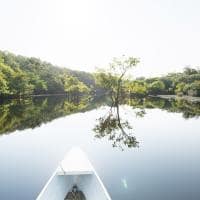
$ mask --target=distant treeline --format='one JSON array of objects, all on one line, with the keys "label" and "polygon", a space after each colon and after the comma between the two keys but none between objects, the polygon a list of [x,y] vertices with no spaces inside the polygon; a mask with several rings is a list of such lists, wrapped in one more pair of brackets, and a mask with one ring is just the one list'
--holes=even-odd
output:
[{"label": "distant treeline", "polygon": [[13,54],[8,52],[0,51],[0,97],[19,97],[29,95],[52,94],[70,94],[74,95],[91,92],[89,91],[94,88],[94,80],[93,76],[89,73],[69,70],[65,68],[56,67],[49,63],[41,61],[40,59],[34,58],[29,58],[22,56],[17,56]]},{"label": "distant treeline", "polygon": [[[111,76],[111,79],[109,73],[105,72],[101,78],[100,85],[98,82],[98,75],[103,73],[94,73],[94,74],[81,71],[77,71],[58,67],[46,62],[41,61],[40,59],[21,56],[17,56],[11,53],[4,51],[0,51],[0,98],[9,97],[20,97],[33,95],[54,94],[65,94],[74,96],[91,93],[96,94],[102,94],[106,92],[112,92],[116,90],[118,82],[116,77]],[[190,68],[186,68],[182,73],[170,73],[166,76],[150,78],[145,79],[144,77],[138,78],[135,80],[128,80],[124,78],[122,81],[123,83],[121,88],[120,86],[120,91],[123,96],[127,94],[133,97],[142,97],[150,95],[177,95],[200,96],[200,70]]]},{"label": "distant treeline", "polygon": [[195,69],[191,68],[185,68],[183,72],[181,73],[169,73],[168,75],[160,77],[150,78],[146,79],[142,77],[137,79],[131,82],[129,80],[126,87],[129,92],[130,92],[131,96],[136,96],[157,95],[176,95],[180,96],[184,95],[193,96],[200,96],[200,70]]}]

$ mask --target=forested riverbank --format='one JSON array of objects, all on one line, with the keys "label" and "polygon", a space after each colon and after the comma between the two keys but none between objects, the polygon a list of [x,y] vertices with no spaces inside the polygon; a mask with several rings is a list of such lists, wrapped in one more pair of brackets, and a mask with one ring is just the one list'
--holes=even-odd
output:
[{"label": "forested riverbank", "polygon": [[0,51],[0,98],[17,98],[25,96],[35,95],[54,94],[66,94],[70,95],[85,94],[89,93],[94,82],[92,75],[88,73],[84,72],[78,72],[74,71],[64,68],[57,67],[49,63],[41,61],[40,59],[34,58],[29,58],[22,56],[17,56],[11,53],[7,52]]},{"label": "forested riverbank", "polygon": [[[13,54],[5,51],[0,51],[0,99],[11,98],[20,98],[32,96],[58,95],[79,96],[91,94],[96,95],[108,93],[118,93],[118,97],[123,96],[138,97],[142,98],[149,95],[170,95],[200,97],[200,70],[192,68],[185,68],[183,72],[175,73],[170,73],[164,76],[150,78],[140,77],[133,80],[131,74],[127,77],[123,75],[131,68],[131,65],[136,66],[139,60],[132,58],[128,58],[124,63],[132,60],[133,63],[128,66],[124,70],[120,63],[123,64],[120,60],[115,60],[112,64],[117,66],[109,71],[103,70],[105,71],[99,70],[94,73],[90,73],[62,68],[40,60],[36,58],[30,58]],[[122,71],[115,73],[121,67]]]},{"label": "forested riverbank", "polygon": [[134,95],[140,96],[151,95],[165,95],[190,96],[199,97],[200,95],[200,70],[198,69],[185,67],[183,72],[175,73],[168,73],[167,75],[159,77],[147,78],[147,79],[143,77],[138,78],[132,82],[130,84],[130,90],[133,96]]}]

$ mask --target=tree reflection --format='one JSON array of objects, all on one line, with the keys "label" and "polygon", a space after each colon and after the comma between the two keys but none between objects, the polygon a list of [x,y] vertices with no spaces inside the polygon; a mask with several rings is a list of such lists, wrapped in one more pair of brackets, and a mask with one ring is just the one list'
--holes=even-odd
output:
[{"label": "tree reflection", "polygon": [[[76,98],[66,98],[65,96],[32,98],[28,99],[12,100],[8,100],[0,103],[0,135],[3,134],[10,133],[16,130],[23,130],[29,128],[34,128],[40,126],[41,124],[49,122],[57,118],[65,116],[74,113],[88,111],[103,105],[111,105],[109,111],[103,116],[98,119],[94,129],[96,138],[107,138],[113,142],[113,146],[122,148],[129,147],[137,147],[138,143],[134,135],[133,129],[130,124],[131,121],[124,120],[124,116],[120,115],[119,107],[119,103],[113,102],[108,95],[101,98],[92,98],[88,96]],[[144,117],[146,109],[152,109],[156,108],[170,112],[177,113],[182,113],[182,115],[185,119],[194,118],[198,118],[200,115],[200,102],[193,102],[180,99],[170,99],[172,100],[157,98],[136,98],[120,100],[120,103],[130,105],[136,113],[136,117]],[[131,120],[134,118],[128,118]]]},{"label": "tree reflection", "polygon": [[[94,128],[95,137],[100,139],[104,138],[108,138],[112,143],[113,147],[118,147],[123,150],[126,147],[132,148],[133,147],[138,147],[139,143],[134,135],[133,129],[128,120],[123,120],[120,115],[119,106],[119,102],[112,98],[112,102],[109,110],[105,115],[97,119],[97,123]],[[200,115],[200,102],[195,102],[189,101],[182,99],[166,99],[151,97],[145,98],[127,98],[123,100],[122,104],[126,104],[132,107],[137,117],[143,117],[146,113],[145,109],[155,109],[155,108],[168,111],[169,112],[182,113],[182,117],[186,119],[193,118],[198,118]]]},{"label": "tree reflection", "polygon": [[23,130],[29,128],[34,128],[39,126],[44,123],[50,122],[54,119],[74,113],[78,112],[82,112],[86,110],[93,109],[93,108],[90,104],[91,102],[90,97],[85,97],[73,99],[70,99],[63,96],[58,97],[45,97],[35,98],[16,100],[10,100],[6,102],[2,102],[0,105],[0,135],[12,132],[16,130]]},{"label": "tree reflection", "polygon": [[98,122],[93,129],[95,133],[95,137],[100,139],[106,137],[110,140],[112,141],[112,146],[115,147],[119,147],[122,151],[126,147],[130,148],[137,147],[138,147],[138,141],[137,141],[135,136],[133,136],[132,126],[130,124],[128,120],[123,120],[120,116],[119,105],[118,101],[116,104],[115,102],[115,106],[111,106],[109,111],[106,114],[106,115],[97,119]]},{"label": "tree reflection", "polygon": [[98,138],[102,138],[107,136],[110,141],[111,139],[113,143],[113,147],[120,147],[123,151],[124,146],[131,147],[137,147],[138,143],[132,132],[132,128],[127,120],[123,121],[120,116],[119,107],[122,99],[127,95],[124,88],[128,87],[127,86],[127,80],[126,76],[128,72],[132,69],[139,63],[139,59],[131,57],[125,57],[124,55],[120,58],[114,58],[112,62],[106,70],[100,69],[96,74],[96,84],[105,89],[112,102],[110,110],[106,115],[98,119],[98,124],[94,128],[95,136]]}]

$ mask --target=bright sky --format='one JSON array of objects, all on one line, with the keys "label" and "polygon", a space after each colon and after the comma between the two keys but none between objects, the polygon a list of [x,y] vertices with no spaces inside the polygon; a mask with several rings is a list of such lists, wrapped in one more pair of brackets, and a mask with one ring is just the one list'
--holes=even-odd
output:
[{"label": "bright sky", "polygon": [[0,0],[0,49],[10,51],[14,53],[28,56],[37,57],[57,65],[79,70],[92,71],[97,67],[102,67],[109,63],[113,57],[117,57],[123,55],[138,57],[142,60],[136,71],[137,76],[152,76],[180,70],[187,65],[196,66],[200,65],[200,0]]}]

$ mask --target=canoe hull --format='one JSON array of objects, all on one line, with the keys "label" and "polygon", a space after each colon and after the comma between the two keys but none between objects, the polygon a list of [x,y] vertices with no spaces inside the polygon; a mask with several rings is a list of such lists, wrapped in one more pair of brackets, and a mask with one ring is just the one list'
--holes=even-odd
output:
[{"label": "canoe hull", "polygon": [[[89,169],[87,170],[84,165],[85,174],[83,170],[78,171],[77,169],[73,172],[72,170],[66,171],[67,167],[66,165],[63,172],[63,168],[59,166],[47,183],[37,198],[37,200],[64,200],[64,199],[66,195],[71,189],[74,184],[76,184],[77,185],[79,190],[81,190],[84,194],[87,200],[111,200],[111,199],[101,180],[96,172],[87,159]],[[67,160],[66,158],[65,161]]]}]

